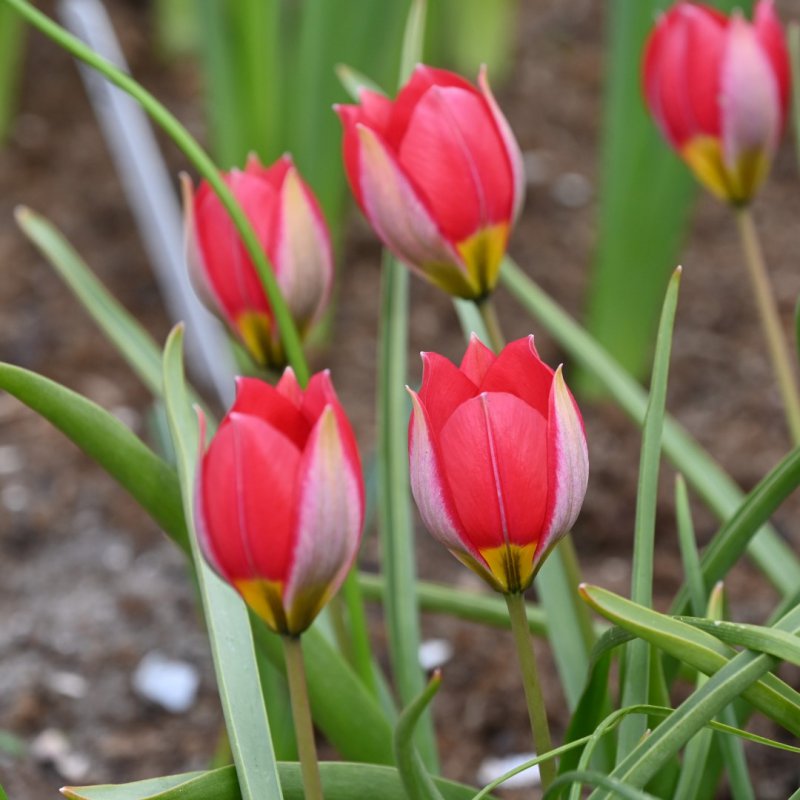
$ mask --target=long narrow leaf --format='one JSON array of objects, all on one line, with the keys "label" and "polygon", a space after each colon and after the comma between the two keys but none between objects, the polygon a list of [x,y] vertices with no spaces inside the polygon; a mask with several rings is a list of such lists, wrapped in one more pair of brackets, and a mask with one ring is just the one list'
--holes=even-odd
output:
[{"label": "long narrow leaf", "polygon": [[282,797],[268,722],[263,703],[254,701],[261,696],[259,673],[247,610],[241,599],[206,564],[200,551],[193,525],[194,486],[196,462],[199,445],[196,417],[190,405],[183,374],[182,357],[182,326],[177,326],[170,335],[164,352],[164,391],[171,434],[177,457],[182,499],[190,536],[191,551],[208,629],[222,706],[243,800],[259,800]]},{"label": "long narrow leaf", "polygon": [[[689,739],[727,705],[740,695],[745,695],[754,688],[754,684],[776,665],[775,658],[744,651],[732,659],[691,696],[663,723],[645,740],[641,742],[625,761],[616,768],[612,776],[633,787],[639,788],[645,785],[661,767],[681,749]],[[778,622],[778,629],[792,633],[800,632],[800,609],[796,609]],[[797,711],[795,721],[788,729],[797,734]],[[589,800],[596,800],[607,795],[595,792]]]},{"label": "long narrow leaf", "polygon": [[[714,637],[681,621],[639,605],[599,587],[583,585],[582,594],[592,607],[607,618],[672,656],[709,675],[715,674],[727,667],[734,652]],[[800,735],[800,695],[775,676],[770,674],[743,690],[743,697],[754,706],[796,735]]]},{"label": "long narrow leaf", "polygon": [[[654,548],[656,507],[661,454],[661,445],[673,327],[677,304],[681,272],[679,267],[669,282],[659,326],[648,407],[644,419],[637,493],[631,589],[631,597],[634,602],[646,606],[652,605],[653,556]],[[626,648],[624,667],[626,677],[622,693],[622,705],[627,706],[649,702],[650,648],[645,641],[633,641]],[[639,717],[631,717],[620,726],[618,759],[624,758],[633,748],[644,732],[646,721]]]},{"label": "long narrow leaf", "polygon": [[[121,785],[103,785],[83,787],[67,787],[61,791],[68,800],[241,800],[242,796],[234,767],[226,767],[208,772],[197,772],[152,779]],[[408,800],[397,770],[391,767],[337,762],[321,762],[320,769],[325,800]],[[291,763],[280,763],[278,767],[284,800],[305,800],[299,765]],[[445,800],[471,800],[475,792],[474,788],[441,779],[433,779]],[[265,796],[260,800],[272,800],[272,796]]]},{"label": "long narrow leaf", "polygon": [[57,383],[37,374],[12,365],[0,363],[0,387],[49,421],[99,464],[127,490],[153,518],[184,550],[188,550],[188,542],[175,471],[141,442],[122,422],[93,402]]},{"label": "long narrow leaf", "polygon": [[[616,360],[512,262],[507,259],[501,272],[501,280],[508,289],[570,355],[574,361],[593,374],[622,409],[638,424],[642,424],[647,405],[647,394],[632,376],[623,369]],[[667,417],[664,424],[663,439],[664,452],[712,511],[721,519],[727,519],[740,508],[744,495],[732,480],[677,422]],[[750,543],[749,552],[754,561],[778,590],[783,594],[793,594],[800,583],[800,559],[772,528],[764,527]]]}]

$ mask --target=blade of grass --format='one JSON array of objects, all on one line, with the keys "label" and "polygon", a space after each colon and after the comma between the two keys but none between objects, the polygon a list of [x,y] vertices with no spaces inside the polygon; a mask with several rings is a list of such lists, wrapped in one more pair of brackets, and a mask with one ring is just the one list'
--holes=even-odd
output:
[{"label": "blade of grass", "polygon": [[276,278],[252,226],[212,161],[186,129],[168,109],[131,77],[100,56],[32,6],[27,0],[0,0],[12,7],[27,21],[64,49],[102,74],[111,82],[136,99],[153,119],[175,143],[207,181],[229,214],[256,269],[269,299],[282,339],[287,357],[294,369],[299,382],[304,385],[308,378],[308,369],[298,332],[278,286]]},{"label": "blade of grass", "polygon": [[253,699],[261,694],[259,675],[248,613],[241,599],[206,564],[200,551],[193,525],[195,470],[199,442],[196,418],[190,406],[183,375],[182,356],[182,326],[177,326],[170,335],[164,352],[164,391],[171,432],[176,451],[184,512],[190,536],[191,551],[208,629],[222,706],[243,800],[262,800],[266,797],[282,798],[282,794],[265,707]]},{"label": "blade of grass", "polygon": [[[718,531],[706,547],[701,558],[703,584],[706,589],[724,578],[748,547],[760,528],[800,484],[800,447],[784,457],[759,483],[744,499],[736,511]],[[689,586],[682,586],[672,604],[672,613],[680,613],[688,607],[689,597]],[[787,592],[786,596],[791,597],[795,592]]]},{"label": "blade of grass", "polygon": [[[644,419],[637,493],[631,589],[631,599],[640,605],[648,606],[652,604],[653,559],[657,494],[661,454],[661,442],[665,409],[673,326],[676,312],[681,271],[678,267],[670,280],[663,306],[656,346],[648,407]],[[650,697],[650,647],[645,641],[637,640],[628,644],[624,656],[625,679],[621,702],[625,706],[647,703]],[[645,719],[631,717],[620,726],[617,758],[619,762],[631,751],[645,732]]]},{"label": "blade of grass", "polygon": [[706,589],[700,562],[686,484],[682,475],[677,474],[675,484],[675,505],[679,544],[685,579],[691,601],[691,605],[694,615],[701,616],[706,606]]},{"label": "blade of grass", "polygon": [[[733,658],[696,691],[663,723],[645,740],[639,744],[626,760],[615,769],[612,776],[635,788],[643,787],[660,768],[682,748],[690,738],[727,705],[740,695],[744,695],[751,690],[759,679],[767,675],[777,662],[773,657],[743,651]],[[800,633],[800,607],[784,617],[776,627],[790,633]],[[595,792],[589,800],[596,800],[607,795]],[[796,728],[796,723],[788,728]]]},{"label": "blade of grass", "polygon": [[[592,607],[608,619],[624,627],[633,634],[692,667],[709,675],[718,673],[729,665],[735,652],[714,637],[677,619],[664,615],[595,586],[582,585],[582,594]],[[752,686],[745,688],[742,696],[754,706],[784,727],[797,735],[800,731],[800,694],[771,673],[765,675]]]},{"label": "blade of grass", "polygon": [[[501,281],[523,306],[553,337],[574,361],[596,377],[619,406],[641,426],[647,405],[647,393],[601,346],[512,262],[507,258],[501,272]],[[721,519],[726,519],[737,511],[745,496],[732,480],[680,425],[668,416],[664,421],[663,451],[711,510]],[[765,526],[755,537],[749,548],[750,556],[775,587],[784,595],[794,593],[800,582],[800,561],[793,551],[771,527]]]}]

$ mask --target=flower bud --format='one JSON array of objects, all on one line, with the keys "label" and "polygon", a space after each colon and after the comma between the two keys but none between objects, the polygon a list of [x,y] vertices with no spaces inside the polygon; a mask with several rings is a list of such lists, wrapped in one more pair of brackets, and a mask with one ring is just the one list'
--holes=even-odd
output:
[{"label": "flower bud", "polygon": [[199,542],[209,563],[233,587],[274,632],[296,636],[305,630],[341,585],[356,556],[361,536],[364,514],[364,487],[358,448],[349,423],[337,397],[327,371],[313,375],[306,390],[301,389],[289,367],[276,387],[254,378],[238,378],[236,399],[200,461],[196,488],[195,511]]},{"label": "flower bud", "polygon": [[789,104],[790,82],[789,60],[782,29],[771,0],[758,0],[752,24],[737,11],[729,18],[713,8],[690,2],[679,2],[662,16],[647,42],[643,67],[644,89],[647,105],[664,136],[687,163],[701,183],[719,198],[735,205],[746,204],[752,199],[767,174],[785,124]]},{"label": "flower bud", "polygon": [[[249,157],[245,170],[232,170],[222,176],[247,216],[273,269],[280,289],[301,336],[317,321],[328,303],[333,279],[333,259],[329,232],[317,201],[287,154],[268,168],[263,167],[256,156]],[[244,345],[257,363],[281,369],[286,363],[280,336],[269,301],[255,267],[229,215],[208,183],[203,181],[195,194],[188,179],[184,182],[187,260],[193,282],[202,301]]]},{"label": "flower bud", "polygon": [[350,184],[363,213],[385,245],[404,263],[447,292],[462,298],[479,299],[493,291],[510,232],[523,203],[524,179],[520,149],[490,90],[484,69],[480,72],[478,89],[454,73],[420,65],[394,101],[368,89],[361,92],[360,104],[336,107],[344,127],[344,164]]},{"label": "flower bud", "polygon": [[409,432],[409,455],[412,492],[423,520],[430,533],[499,592],[518,593],[529,587],[546,556],[573,524],[581,508],[588,482],[588,453],[581,415],[558,367],[555,372],[539,359],[532,336],[510,343],[497,357],[473,335],[459,368],[437,353],[423,353],[424,374],[419,394],[410,390],[413,406]]}]

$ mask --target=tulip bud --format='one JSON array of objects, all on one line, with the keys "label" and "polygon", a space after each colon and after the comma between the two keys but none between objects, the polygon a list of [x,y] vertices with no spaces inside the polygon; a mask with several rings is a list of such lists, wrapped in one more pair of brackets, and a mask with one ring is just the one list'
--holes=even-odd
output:
[{"label": "tulip bud", "polygon": [[[329,232],[317,201],[287,154],[268,168],[263,167],[256,156],[249,157],[245,170],[233,170],[223,175],[224,180],[244,210],[273,269],[280,289],[302,337],[319,318],[328,303],[333,279],[333,259]],[[184,180],[187,260],[195,288],[204,304],[223,321],[259,364],[275,368],[285,367],[285,355],[269,301],[255,267],[232,221],[211,187],[204,180],[195,195],[190,180]]]},{"label": "tulip bud", "polygon": [[414,404],[409,429],[409,454],[412,492],[427,530],[457,557],[501,593],[518,593],[529,587],[546,556],[573,524],[581,508],[588,482],[588,453],[581,415],[558,367],[555,372],[539,359],[532,336],[510,343],[497,357],[473,335],[459,368],[437,353],[423,353],[424,374],[419,394],[409,390]]},{"label": "tulip bud", "polygon": [[737,12],[730,18],[707,6],[681,1],[662,16],[647,42],[643,67],[645,97],[651,113],[663,134],[692,170],[700,182],[719,198],[735,205],[747,204],[765,179],[785,124],[789,104],[790,82],[789,60],[782,29],[771,0],[758,0],[752,25]]},{"label": "tulip bud", "polygon": [[368,89],[361,92],[360,104],[336,107],[344,126],[344,161],[348,180],[361,209],[384,244],[404,263],[454,296],[480,300],[494,289],[511,228],[523,204],[524,182],[522,159],[515,139],[490,90],[484,69],[479,76],[479,89],[453,73],[420,65],[394,101]]},{"label": "tulip bud", "polygon": [[306,390],[301,389],[289,367],[276,387],[254,378],[238,378],[236,400],[202,458],[198,471],[195,504],[199,542],[209,563],[234,588],[273,631],[296,636],[306,629],[340,586],[357,554],[364,518],[364,489],[358,448],[349,423],[337,397],[327,371],[313,375]]}]

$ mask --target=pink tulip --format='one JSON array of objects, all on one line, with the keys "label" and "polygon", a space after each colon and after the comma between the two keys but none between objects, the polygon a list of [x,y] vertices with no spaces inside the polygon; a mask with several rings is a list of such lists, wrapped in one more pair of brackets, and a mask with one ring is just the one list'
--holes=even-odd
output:
[{"label": "pink tulip", "polygon": [[340,586],[356,556],[361,536],[364,514],[364,488],[358,448],[349,423],[326,371],[313,376],[305,390],[301,389],[289,367],[276,387],[254,378],[238,378],[236,402],[225,417],[201,461],[196,490],[196,517],[199,539],[206,557],[215,570],[239,592],[250,607],[277,633],[297,635],[307,628]]},{"label": "pink tulip", "polygon": [[420,65],[394,101],[368,89],[361,92],[360,104],[336,107],[344,126],[344,161],[348,179],[361,209],[384,244],[407,265],[449,293],[464,298],[481,299],[494,289],[510,231],[524,200],[524,179],[521,155],[515,139],[490,90],[484,69],[480,72],[478,89],[454,73]]},{"label": "pink tulip", "polygon": [[[333,260],[330,236],[318,202],[295,168],[289,156],[284,156],[268,168],[263,167],[255,156],[251,156],[244,171],[233,170],[223,176],[251,223],[274,271],[280,289],[301,335],[306,333],[323,312],[329,300],[333,278]],[[271,307],[257,272],[228,214],[209,185],[204,180],[195,195],[188,179],[185,184],[187,259],[195,287],[206,306],[221,319],[260,365],[283,368],[285,356]]]},{"label": "pink tulip", "polygon": [[647,43],[643,67],[644,92],[649,109],[663,134],[706,187],[723,200],[739,205],[750,201],[766,176],[784,128],[789,105],[790,77],[789,61],[783,32],[771,0],[758,0],[752,24],[747,22],[738,11],[729,18],[713,8],[691,2],[680,2],[662,16]]},{"label": "pink tulip", "polygon": [[459,367],[436,353],[423,353],[424,374],[419,394],[409,390],[414,404],[409,431],[409,454],[412,492],[426,528],[459,559],[500,591],[515,594],[529,587],[545,557],[576,520],[588,485],[588,454],[582,418],[559,368],[555,372],[540,360],[531,336],[509,344],[497,357],[474,336]]}]

